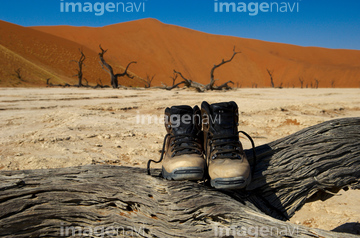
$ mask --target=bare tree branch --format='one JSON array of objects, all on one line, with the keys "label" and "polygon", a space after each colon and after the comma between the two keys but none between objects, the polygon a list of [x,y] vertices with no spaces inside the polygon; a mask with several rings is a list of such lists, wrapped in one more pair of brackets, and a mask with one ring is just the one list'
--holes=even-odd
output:
[{"label": "bare tree branch", "polygon": [[[165,85],[164,89],[170,90],[182,84],[189,88],[194,88],[199,92],[203,92],[209,90],[219,90],[226,89],[228,90],[232,88],[228,85],[231,83],[232,85],[235,82],[229,81],[219,86],[218,87],[214,86],[216,79],[214,79],[214,70],[225,64],[232,61],[237,54],[242,53],[236,51],[235,46],[234,46],[233,50],[233,54],[231,58],[227,60],[223,59],[221,63],[214,66],[211,70],[210,75],[210,83],[206,85],[199,83],[184,77],[181,72],[174,70],[174,76],[170,78],[174,79],[173,80],[173,86],[171,87],[166,87]],[[174,84],[177,77],[177,75],[178,75],[184,80],[177,84]]]},{"label": "bare tree branch", "polygon": [[150,88],[151,86],[151,84],[154,79],[156,75],[155,74],[151,77],[147,74],[145,82],[145,88]]},{"label": "bare tree branch", "polygon": [[172,86],[167,86],[166,84],[162,83],[163,87],[163,89],[170,90],[171,90],[178,87],[179,85],[187,83],[184,81],[182,81]]},{"label": "bare tree branch", "polygon": [[[128,64],[126,68],[124,73],[118,74],[114,74],[114,72],[112,66],[107,63],[104,58],[104,54],[108,51],[102,48],[100,44],[99,47],[101,51],[99,54],[99,56],[101,63],[102,68],[110,74],[111,80],[111,84],[113,88],[118,88],[119,84],[118,83],[118,78],[126,76],[130,78],[134,78],[135,77],[128,74],[128,69],[131,64],[135,64],[138,62],[133,61]],[[106,66],[106,70],[105,68]]]},{"label": "bare tree branch", "polygon": [[237,52],[235,46],[234,46],[233,50],[233,54],[231,58],[229,60],[225,60],[223,59],[221,63],[216,65],[211,69],[210,76],[210,82],[206,87],[207,90],[218,90],[214,88],[214,86],[216,79],[214,79],[214,73],[215,69],[216,69],[225,64],[232,61],[237,54],[241,53],[242,52]]},{"label": "bare tree branch", "polygon": [[213,90],[221,90],[225,89],[228,90],[233,89],[227,84],[231,84],[230,83],[234,85],[234,82],[233,81],[229,81],[219,86],[213,88]]},{"label": "bare tree branch", "polygon": [[205,85],[193,81],[184,77],[181,72],[179,72],[175,70],[174,69],[174,73],[178,74],[184,81],[183,82],[186,87],[190,88],[194,88],[199,92],[204,92],[205,90]]},{"label": "bare tree branch", "polygon": [[172,77],[170,77],[172,80],[172,86],[174,86],[176,81],[178,77],[178,74],[174,73]]},{"label": "bare tree branch", "polygon": [[114,77],[122,77],[126,76],[132,79],[135,77],[128,74],[128,69],[131,64],[135,64],[138,62],[134,61],[133,61],[129,63],[126,68],[124,73],[114,75],[116,76]]}]

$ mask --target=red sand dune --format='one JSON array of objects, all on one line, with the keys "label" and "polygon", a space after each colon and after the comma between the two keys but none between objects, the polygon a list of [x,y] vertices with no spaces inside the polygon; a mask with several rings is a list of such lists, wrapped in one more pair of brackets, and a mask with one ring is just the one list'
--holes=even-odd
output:
[{"label": "red sand dune", "polygon": [[[131,71],[144,79],[147,74],[152,75],[156,74],[154,85],[159,85],[162,81],[170,86],[173,69],[180,71],[186,77],[202,83],[208,83],[210,76],[210,71],[214,64],[220,63],[222,59],[227,59],[231,57],[234,45],[242,53],[236,56],[233,61],[219,68],[215,73],[215,77],[219,79],[218,84],[230,80],[243,87],[251,87],[254,83],[259,87],[270,87],[270,79],[265,69],[273,70],[275,86],[292,87],[300,87],[299,77],[304,78],[304,87],[315,83],[315,78],[319,80],[319,87],[331,87],[332,83],[336,87],[360,87],[360,51],[352,50],[339,50],[311,47],[304,47],[233,37],[208,34],[176,26],[164,24],[154,19],[145,19],[98,28],[86,27],[57,26],[24,28],[0,21],[0,29],[1,33],[0,44],[34,63],[43,65],[67,81],[71,75],[76,73],[76,66],[68,63],[71,59],[76,59],[78,55],[77,48],[83,46],[88,55],[88,72],[84,72],[86,78],[93,83],[99,78],[108,85],[108,75],[102,71],[98,61],[99,44],[109,51],[105,56],[121,71],[120,66],[126,66],[128,62],[136,60],[138,64],[130,66]],[[3,43],[3,35],[8,37],[7,42],[14,38],[18,38],[21,42],[17,44],[15,48]],[[121,79],[119,83],[135,86],[142,83],[138,80]],[[42,42],[48,50],[41,50],[33,41]],[[56,61],[46,56],[49,51],[57,57]],[[11,28],[13,37],[9,37],[4,27]],[[4,62],[0,61],[0,68],[3,68]],[[25,47],[29,50],[24,51],[21,47]],[[28,40],[30,34],[33,40]],[[2,55],[4,49],[0,49]]]},{"label": "red sand dune", "polygon": [[[50,82],[54,84],[65,83],[77,84],[77,77],[73,77],[77,72],[77,64],[70,61],[75,60],[79,60],[80,56],[79,48],[82,48],[86,56],[84,71],[84,76],[91,84],[95,85],[99,78],[105,84],[110,84],[109,74],[103,70],[99,64],[98,53],[80,44],[42,32],[29,28],[27,28],[2,21],[0,21],[0,86],[11,87],[42,86],[46,85],[46,80],[51,77]],[[19,80],[15,75],[15,70],[20,68],[24,80]],[[110,60],[116,70],[122,71],[123,69],[120,65],[115,63]],[[125,80],[131,83],[141,85],[127,78]]]}]

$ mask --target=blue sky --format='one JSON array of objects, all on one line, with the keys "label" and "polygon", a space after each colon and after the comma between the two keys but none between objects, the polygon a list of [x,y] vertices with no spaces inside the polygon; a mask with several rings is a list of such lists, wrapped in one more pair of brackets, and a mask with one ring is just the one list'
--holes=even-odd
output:
[{"label": "blue sky", "polygon": [[[0,19],[6,21],[25,26],[52,25],[93,26],[101,26],[151,17],[155,18],[165,23],[177,25],[209,33],[257,39],[268,41],[286,43],[304,46],[314,46],[330,48],[353,49],[360,50],[360,0],[345,0],[341,1],[327,0],[263,0],[255,1],[237,0],[233,1],[209,0],[109,0],[1,0]],[[60,6],[66,2],[79,2],[83,4],[88,1],[93,5],[98,2],[106,4],[111,2],[115,4],[119,2],[127,3],[145,4],[145,12],[106,12],[101,16],[96,16],[95,12],[60,12]],[[258,3],[258,10],[261,4],[275,2],[279,4],[284,2],[291,6],[296,5],[292,13],[288,7],[288,12],[277,12],[276,7],[272,11],[263,12],[259,10],[257,15],[250,16],[251,10],[246,8],[247,12],[220,12],[215,12],[215,6],[224,2],[232,2],[236,4],[243,3],[252,9],[253,15],[255,6],[249,3]],[[263,5],[265,11],[267,5]],[[296,10],[299,4],[299,11]]]}]

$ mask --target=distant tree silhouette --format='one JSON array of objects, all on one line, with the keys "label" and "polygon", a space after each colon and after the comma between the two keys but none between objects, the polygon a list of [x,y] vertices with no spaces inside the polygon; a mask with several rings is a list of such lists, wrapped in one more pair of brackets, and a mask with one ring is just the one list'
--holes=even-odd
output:
[{"label": "distant tree silhouette", "polygon": [[317,90],[319,86],[319,82],[320,82],[316,77],[315,80],[315,84],[314,86]]},{"label": "distant tree silhouette", "polygon": [[150,88],[151,86],[151,84],[154,79],[156,75],[155,74],[151,77],[147,74],[145,82],[146,84],[145,83],[145,88]]},{"label": "distant tree silhouette", "polygon": [[303,85],[304,81],[303,77],[299,77],[300,85],[301,83],[301,88],[303,88]]},{"label": "distant tree silhouette", "polygon": [[332,80],[331,83],[331,87],[334,88],[335,86],[335,80]]},{"label": "distant tree silhouette", "polygon": [[13,71],[16,73],[12,75],[14,76],[21,81],[25,81],[22,74],[22,69],[21,68],[17,68],[17,69]]},{"label": "distant tree silhouette", "polygon": [[[82,49],[79,49],[81,55],[79,60],[78,61],[74,60],[69,61],[72,62],[74,62],[78,64],[77,74],[73,76],[77,76],[78,78],[78,87],[79,87],[83,86],[82,82],[83,76],[83,66],[85,66],[84,62],[86,58],[84,54]],[[88,86],[88,83],[86,79],[87,84]]]},{"label": "distant tree silhouette", "polygon": [[270,77],[270,79],[271,87],[274,88],[275,86],[274,87],[273,75],[273,71],[275,70],[272,70],[266,69]]},{"label": "distant tree silhouette", "polygon": [[120,74],[114,74],[114,72],[112,66],[105,61],[104,56],[104,55],[107,51],[102,48],[101,45],[99,45],[101,52],[99,53],[100,63],[103,69],[110,74],[111,80],[111,86],[114,88],[118,88],[119,85],[118,80],[119,77],[123,77],[126,76],[130,78],[134,78],[135,77],[128,74],[128,69],[130,65],[134,63],[135,64],[138,62],[134,61],[133,61],[128,64],[124,72]]}]

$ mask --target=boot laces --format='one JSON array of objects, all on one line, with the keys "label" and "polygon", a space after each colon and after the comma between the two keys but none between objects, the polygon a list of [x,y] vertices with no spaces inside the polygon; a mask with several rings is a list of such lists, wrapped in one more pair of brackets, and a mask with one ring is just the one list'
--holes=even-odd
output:
[{"label": "boot laces", "polygon": [[239,134],[241,133],[247,137],[250,141],[252,145],[253,159],[253,164],[252,175],[254,175],[254,171],[257,163],[257,159],[256,155],[255,144],[253,140],[250,135],[243,131],[239,131],[236,135],[220,136],[215,136],[211,139],[209,143],[211,147],[210,150],[210,154],[214,151],[216,151],[212,157],[211,159],[224,158],[237,159],[241,159],[240,155],[239,154],[241,151],[241,145],[239,139]]},{"label": "boot laces", "polygon": [[238,135],[233,135],[227,136],[222,135],[220,136],[215,136],[211,139],[209,143],[210,147],[210,153],[215,152],[211,158],[211,159],[222,158],[238,159],[239,158],[239,154],[241,151],[241,146],[240,144]]},{"label": "boot laces", "polygon": [[211,147],[210,152],[216,151],[213,156],[212,159],[221,158],[235,158],[233,159],[239,158],[239,154],[241,151],[241,145],[239,139],[239,134],[241,133],[245,135],[250,141],[252,145],[252,147],[254,159],[256,159],[255,144],[253,140],[250,135],[243,131],[239,131],[236,135],[220,136],[213,136],[209,143]]}]

